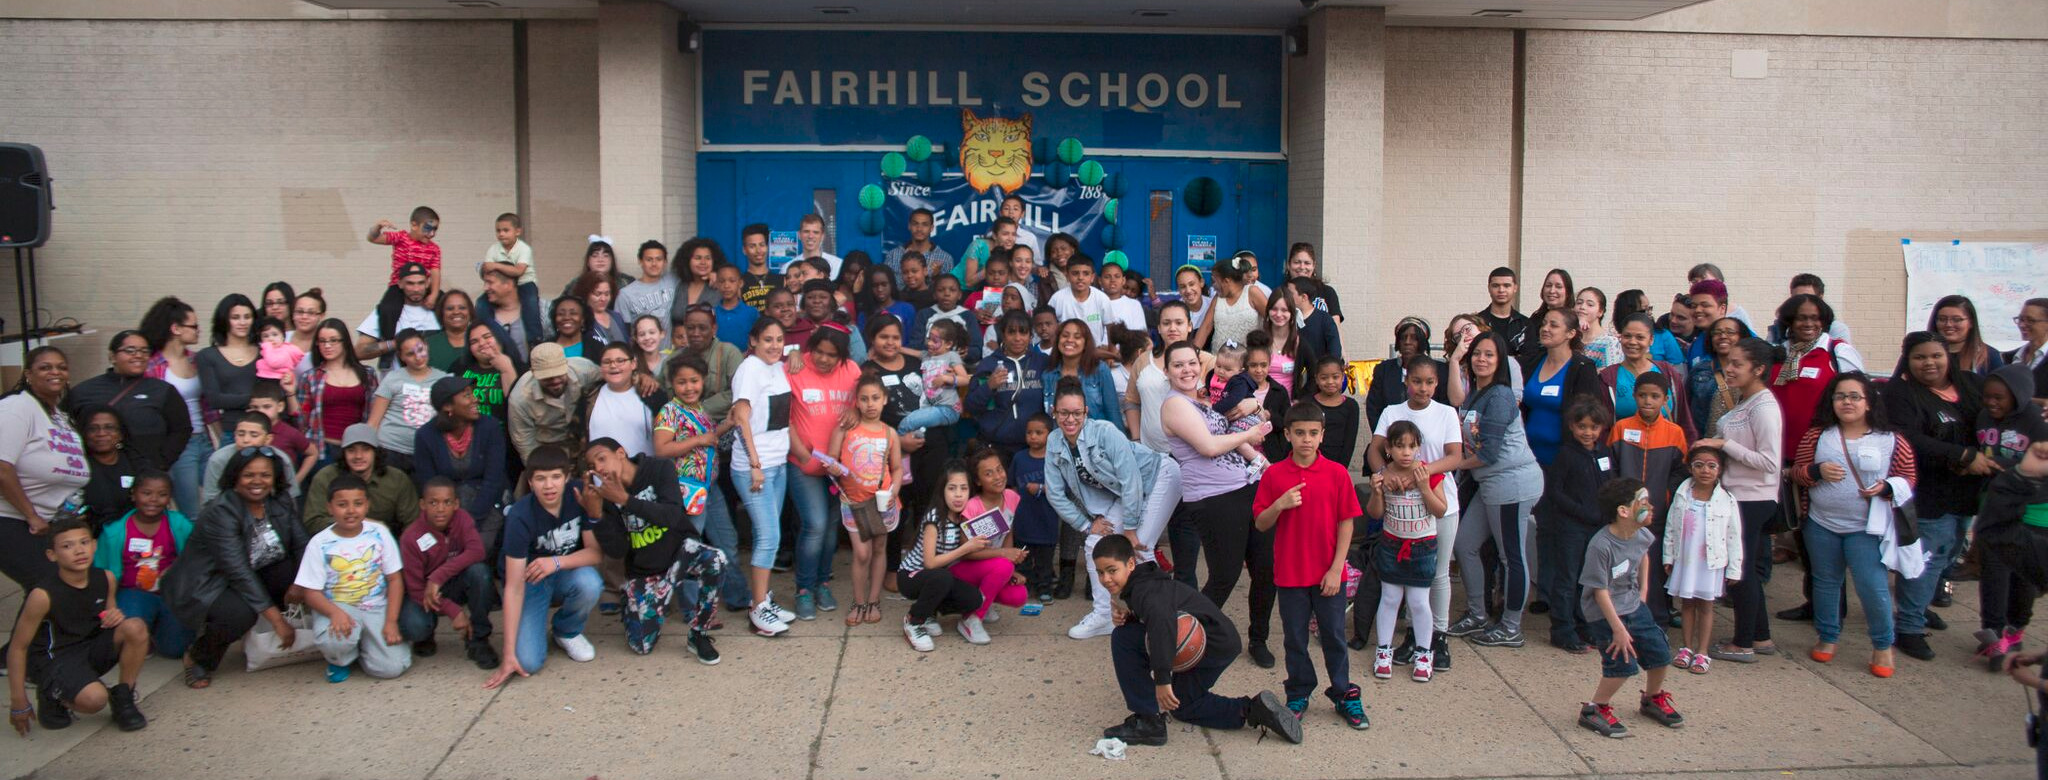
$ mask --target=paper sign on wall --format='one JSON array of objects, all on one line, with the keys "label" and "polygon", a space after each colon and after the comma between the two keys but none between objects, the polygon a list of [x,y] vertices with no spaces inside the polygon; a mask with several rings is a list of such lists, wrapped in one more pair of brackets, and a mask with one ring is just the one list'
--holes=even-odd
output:
[{"label": "paper sign on wall", "polygon": [[1904,238],[1901,243],[1907,272],[1907,303],[1904,326],[1908,332],[1927,329],[1936,301],[1949,294],[1967,295],[1976,307],[1984,341],[2000,351],[2015,349],[2023,343],[2012,323],[2026,299],[2042,296],[2044,287],[2048,287],[2048,243],[2011,242],[1918,241]]},{"label": "paper sign on wall", "polygon": [[800,252],[800,245],[797,231],[770,231],[768,255],[771,271],[779,273],[793,260],[797,258]]}]

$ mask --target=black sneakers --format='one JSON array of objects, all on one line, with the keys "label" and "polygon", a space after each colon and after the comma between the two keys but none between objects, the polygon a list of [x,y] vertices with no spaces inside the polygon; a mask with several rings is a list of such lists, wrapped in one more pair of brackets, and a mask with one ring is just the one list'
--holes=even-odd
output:
[{"label": "black sneakers", "polygon": [[1132,713],[1123,723],[1105,729],[1103,733],[1106,738],[1118,739],[1129,745],[1164,746],[1168,739],[1168,731],[1164,714],[1159,713],[1147,714]]},{"label": "black sneakers", "polygon": [[135,692],[131,686],[125,683],[112,686],[109,691],[112,719],[121,731],[131,732],[143,729],[147,724],[146,718],[137,706]]},{"label": "black sneakers", "polygon": [[430,637],[430,638],[413,643],[413,654],[420,658],[431,657],[438,652],[438,646],[436,640]]},{"label": "black sneakers", "polygon": [[1294,712],[1288,709],[1279,697],[1271,691],[1263,691],[1251,700],[1246,712],[1246,725],[1262,729],[1269,733],[1276,734],[1292,744],[1301,744],[1303,737],[1301,722]]},{"label": "black sneakers", "polygon": [[715,646],[713,638],[709,634],[698,631],[690,631],[687,642],[689,647],[697,662],[707,665],[717,665],[722,659]]},{"label": "black sneakers", "polygon": [[1895,637],[1894,648],[1907,656],[1924,661],[1929,661],[1935,659],[1935,652],[1928,642],[1924,634],[1899,634]]},{"label": "black sneakers", "polygon": [[1440,673],[1450,670],[1452,666],[1450,647],[1446,636],[1441,633],[1433,637],[1432,648],[1433,672]]},{"label": "black sneakers", "polygon": [[1415,631],[1411,628],[1407,632],[1405,640],[1393,650],[1392,659],[1396,665],[1407,666],[1413,664],[1417,649],[1415,642],[1416,638]]},{"label": "black sneakers", "polygon": [[501,663],[500,655],[487,638],[469,640],[466,644],[466,657],[483,670],[495,670]]},{"label": "black sneakers", "polygon": [[1640,712],[1654,721],[1669,728],[1678,728],[1684,725],[1685,718],[1676,711],[1672,703],[1672,696],[1669,691],[1661,691],[1654,695],[1641,697]]},{"label": "black sneakers", "polygon": [[38,721],[43,728],[50,730],[57,730],[69,727],[73,722],[72,713],[64,703],[48,693],[47,689],[38,687],[37,696],[37,713]]},{"label": "black sneakers", "polygon": [[1617,719],[1610,705],[1589,703],[1582,704],[1578,725],[1602,736],[1617,739],[1631,736],[1628,728]]}]

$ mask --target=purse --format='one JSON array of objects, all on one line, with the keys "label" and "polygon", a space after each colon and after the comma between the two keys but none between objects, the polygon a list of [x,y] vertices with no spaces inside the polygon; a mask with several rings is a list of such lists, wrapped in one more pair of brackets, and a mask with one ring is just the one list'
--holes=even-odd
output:
[{"label": "purse", "polygon": [[848,504],[848,508],[854,519],[859,540],[864,542],[887,534],[888,530],[876,498],[872,496],[865,500]]},{"label": "purse", "polygon": [[[1893,505],[1892,510],[1893,527],[1896,543],[1901,547],[1909,546],[1918,541],[1917,522],[1917,513],[1914,501],[1908,501],[1903,505]],[[1848,457],[1849,449],[1846,443],[1846,438],[1841,438],[1848,469],[1852,478],[1860,486],[1865,484],[1855,463],[1856,458]],[[1906,442],[1898,440],[1895,436],[1894,446],[1909,446]],[[1887,500],[1880,496],[1871,498],[1872,501]],[[1837,428],[1838,439],[1842,435]]]},{"label": "purse", "polygon": [[[258,620],[244,639],[244,650],[246,658],[246,670],[252,672],[320,659],[324,656],[317,645],[311,617],[302,605],[291,605],[283,611],[284,620],[295,629],[295,640],[290,647],[283,646],[281,638],[266,621]],[[222,598],[234,598],[233,594],[223,594]]]}]

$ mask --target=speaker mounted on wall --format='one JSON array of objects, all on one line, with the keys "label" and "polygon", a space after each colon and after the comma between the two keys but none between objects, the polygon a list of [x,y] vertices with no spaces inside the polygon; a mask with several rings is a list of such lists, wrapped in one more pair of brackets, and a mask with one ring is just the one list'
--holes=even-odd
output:
[{"label": "speaker mounted on wall", "polygon": [[0,248],[27,248],[40,247],[49,240],[53,203],[51,184],[42,150],[32,144],[0,143]]}]

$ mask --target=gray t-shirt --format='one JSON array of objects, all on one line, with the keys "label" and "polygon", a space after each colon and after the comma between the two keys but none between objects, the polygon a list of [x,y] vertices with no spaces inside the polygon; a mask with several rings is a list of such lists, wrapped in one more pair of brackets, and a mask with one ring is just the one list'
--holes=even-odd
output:
[{"label": "gray t-shirt", "polygon": [[430,401],[432,384],[448,375],[439,369],[430,369],[427,378],[417,381],[404,368],[396,368],[386,374],[376,390],[375,397],[386,399],[389,404],[378,425],[378,445],[387,450],[409,455],[413,453],[415,432],[419,427],[432,419],[436,411]]},{"label": "gray t-shirt", "polygon": [[662,334],[670,331],[670,316],[676,291],[676,276],[665,276],[655,283],[636,280],[618,291],[615,297],[613,308],[623,322],[629,326],[642,315],[654,315],[661,321]]},{"label": "gray t-shirt", "polygon": [[1588,545],[1583,569],[1578,582],[1583,587],[1580,604],[1582,614],[1590,621],[1604,620],[1593,589],[1607,589],[1617,615],[1626,616],[1641,606],[1641,568],[1646,555],[1655,542],[1656,536],[1646,528],[1638,530],[1631,538],[1623,539],[1615,535],[1610,528],[1602,528]]}]

